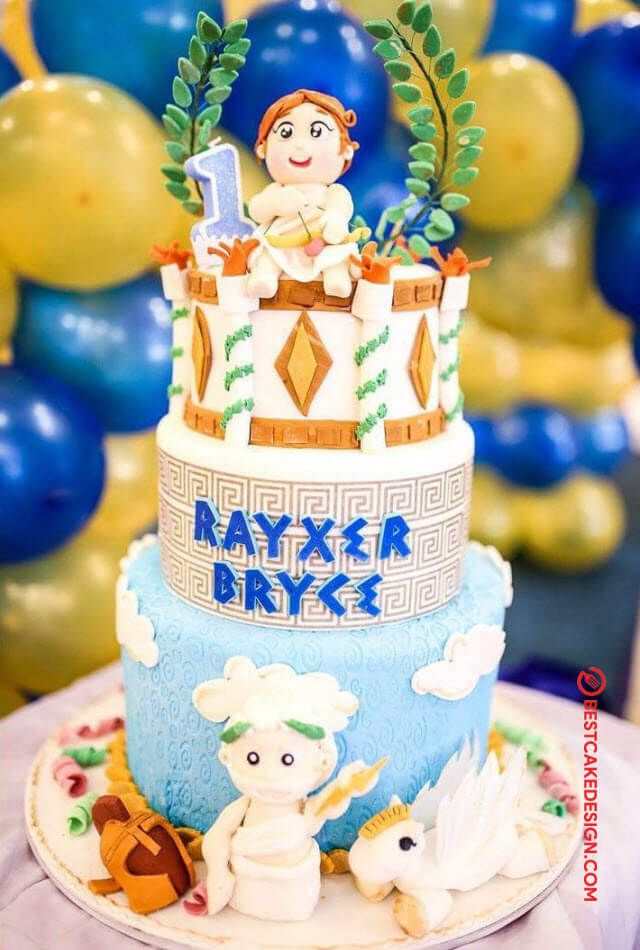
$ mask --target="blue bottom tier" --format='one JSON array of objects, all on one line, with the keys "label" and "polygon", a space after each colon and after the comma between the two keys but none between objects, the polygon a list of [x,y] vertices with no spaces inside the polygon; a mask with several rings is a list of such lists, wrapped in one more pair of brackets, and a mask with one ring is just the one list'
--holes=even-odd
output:
[{"label": "blue bottom tier", "polygon": [[133,776],[152,806],[176,824],[207,831],[220,811],[238,795],[218,757],[219,737],[223,727],[203,719],[192,704],[192,690],[201,682],[222,676],[225,663],[231,656],[248,655],[258,667],[279,661],[291,665],[298,673],[321,671],[334,675],[341,686],[357,695],[361,706],[344,731],[336,735],[341,765],[358,758],[372,764],[385,755],[390,757],[374,792],[354,801],[344,817],[328,823],[318,839],[322,848],[350,847],[362,823],[387,805],[392,792],[411,803],[425,782],[435,782],[448,759],[459,750],[466,737],[477,740],[482,751],[486,747],[491,701],[497,669],[479,679],[476,687],[462,700],[444,700],[431,694],[418,695],[411,686],[412,675],[424,664],[442,659],[445,644],[453,633],[464,633],[477,624],[504,624],[504,587],[499,568],[478,549],[468,551],[460,595],[436,612],[408,622],[343,631],[318,631],[271,628],[240,623],[202,612],[178,599],[163,584],[158,546],[144,549],[128,568],[129,587],[138,597],[140,613],[152,620],[159,652],[158,664],[150,668],[134,660],[123,649],[128,759]]}]

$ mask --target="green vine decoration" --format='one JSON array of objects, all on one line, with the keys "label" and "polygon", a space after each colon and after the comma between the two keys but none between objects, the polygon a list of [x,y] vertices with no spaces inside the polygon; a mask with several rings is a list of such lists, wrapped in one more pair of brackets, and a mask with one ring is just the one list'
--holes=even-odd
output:
[{"label": "green vine decoration", "polygon": [[383,369],[377,376],[358,386],[356,390],[356,394],[359,401],[362,401],[366,396],[366,395],[375,393],[378,389],[386,384],[388,373],[387,369]]},{"label": "green vine decoration", "polygon": [[448,332],[439,334],[439,342],[444,345],[448,344],[459,337],[464,325],[464,317],[461,316],[455,326]]},{"label": "green vine decoration", "polygon": [[364,435],[368,434],[376,425],[386,417],[388,410],[386,403],[381,403],[375,413],[371,413],[368,415],[357,425],[355,433],[357,440],[361,441]]},{"label": "green vine decoration", "polygon": [[176,395],[182,395],[184,391],[183,385],[178,384],[170,384],[167,389],[167,394],[169,399]]},{"label": "green vine decoration", "polygon": [[255,405],[253,398],[249,398],[247,399],[240,399],[226,407],[223,412],[220,421],[220,426],[225,431],[228,424],[234,416],[239,414],[245,411],[252,412]]},{"label": "green vine decoration", "polygon": [[185,318],[189,316],[189,307],[182,307],[171,310],[171,316],[170,314],[172,323],[179,319]]},{"label": "green vine decoration", "polygon": [[197,17],[196,32],[190,39],[187,56],[178,58],[178,74],[173,78],[172,91],[173,102],[167,105],[161,120],[169,137],[164,146],[172,163],[161,165],[161,171],[167,180],[164,186],[170,194],[181,202],[186,211],[199,216],[203,211],[202,195],[199,183],[195,182],[197,200],[191,190],[184,167],[185,161],[194,155],[207,149],[214,129],[219,123],[222,115],[222,104],[231,94],[231,87],[246,59],[251,43],[245,36],[247,21],[243,19],[236,20],[223,27],[201,10]]},{"label": "green vine decoration", "polygon": [[455,358],[440,374],[440,378],[444,381],[448,381],[458,370],[460,366],[461,362],[461,356],[459,352],[458,352]]},{"label": "green vine decoration", "polygon": [[387,343],[389,339],[389,327],[388,324],[378,336],[373,338],[357,348],[354,356],[355,364],[359,368],[367,357],[381,346]]},{"label": "green vine decoration", "polygon": [[242,326],[232,333],[226,336],[225,341],[225,358],[228,362],[231,354],[231,353],[236,344],[251,337],[253,330],[252,325],[248,324]]},{"label": "green vine decoration", "polygon": [[[433,21],[432,2],[417,3],[413,0],[403,0],[396,9],[396,18],[365,21],[365,28],[378,41],[373,49],[384,61],[384,69],[393,79],[393,92],[401,101],[413,105],[408,114],[411,132],[417,141],[409,148],[408,176],[405,180],[409,196],[398,204],[384,210],[375,230],[378,254],[399,254],[405,263],[414,263],[411,254],[429,258],[432,244],[448,240],[455,232],[455,223],[450,214],[469,204],[469,196],[451,188],[464,188],[477,177],[479,171],[474,163],[484,151],[479,144],[485,131],[481,126],[469,126],[477,107],[472,100],[460,101],[467,90],[470,75],[467,68],[456,69],[456,54],[453,48],[442,50],[441,34]],[[417,82],[421,81],[429,92],[427,97]]]},{"label": "green vine decoration", "polygon": [[255,372],[254,363],[248,363],[250,364],[239,365],[230,370],[225,373],[224,387],[226,392],[230,391],[233,382],[239,379],[250,375]]}]

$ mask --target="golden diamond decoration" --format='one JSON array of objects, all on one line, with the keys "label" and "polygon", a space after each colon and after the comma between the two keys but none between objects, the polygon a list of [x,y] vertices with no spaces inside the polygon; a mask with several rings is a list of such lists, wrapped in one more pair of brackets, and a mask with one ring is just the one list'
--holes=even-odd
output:
[{"label": "golden diamond decoration", "polygon": [[306,417],[315,396],[331,367],[333,361],[322,341],[315,326],[306,311],[302,311],[297,321],[276,360],[275,367],[286,388],[299,411]]},{"label": "golden diamond decoration", "polygon": [[192,357],[194,369],[194,380],[198,398],[201,402],[205,393],[212,366],[213,354],[211,340],[207,321],[201,308],[196,306],[194,315],[192,345]]},{"label": "golden diamond decoration", "polygon": [[409,364],[409,374],[420,405],[426,409],[430,390],[433,371],[436,361],[436,357],[428,327],[426,317],[424,314],[420,321],[412,349]]}]

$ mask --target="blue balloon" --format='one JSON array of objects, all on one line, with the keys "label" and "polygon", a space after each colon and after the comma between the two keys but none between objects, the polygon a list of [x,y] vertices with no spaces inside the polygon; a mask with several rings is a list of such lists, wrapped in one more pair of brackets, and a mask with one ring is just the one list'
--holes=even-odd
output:
[{"label": "blue balloon", "polygon": [[[600,208],[597,215],[595,249],[595,266],[597,281],[604,296],[611,306],[628,316],[640,326],[640,187],[637,194],[626,199]],[[640,100],[640,86],[637,94]]]},{"label": "blue balloon", "polygon": [[386,208],[397,204],[409,195],[404,181],[409,175],[407,164],[409,160],[408,149],[415,141],[406,128],[400,123],[390,122],[380,146],[368,154],[357,151],[351,168],[344,177],[343,184],[351,191],[356,212],[362,215],[372,229],[376,227],[381,214]]},{"label": "blue balloon", "polygon": [[640,331],[637,330],[634,335],[633,342],[633,352],[636,364],[640,370]]},{"label": "blue balloon", "polygon": [[78,389],[97,415],[106,431],[125,432],[148,428],[156,423],[167,409],[167,389],[171,373],[171,324],[169,308],[162,295],[157,274],[148,274],[132,282],[103,291],[79,293],[47,288],[31,284],[24,285],[17,329],[14,341],[14,356],[17,364],[28,369],[49,373]]},{"label": "blue balloon", "polygon": [[553,409],[537,405],[522,405],[507,416],[496,418],[493,423],[493,432],[496,466],[507,479],[516,484],[532,488],[547,488],[563,480],[578,460],[578,445],[574,426],[565,414]]},{"label": "blue balloon", "polygon": [[7,91],[20,82],[20,74],[13,63],[2,49],[0,49],[0,95]]},{"label": "blue balloon", "polygon": [[58,381],[22,371],[14,367],[0,367],[0,563],[11,563],[40,556],[59,546],[72,537],[84,524],[96,507],[104,485],[104,459],[101,428],[95,416],[79,395]]},{"label": "blue balloon", "polygon": [[517,51],[531,55],[561,70],[565,67],[572,48],[572,30],[575,14],[575,0],[495,0],[495,6],[493,20],[483,48],[485,53]]},{"label": "blue balloon", "polygon": [[599,197],[609,198],[618,194],[626,194],[631,186],[640,185],[640,36],[640,17],[630,14],[624,17],[604,24],[586,33],[578,39],[567,77],[580,108],[583,126],[583,150],[579,173]]},{"label": "blue balloon", "polygon": [[599,475],[610,475],[625,459],[629,452],[629,435],[625,421],[619,412],[612,408],[605,408],[578,423],[578,435],[580,450],[579,462],[585,468]]},{"label": "blue balloon", "polygon": [[465,419],[471,426],[473,430],[475,439],[475,462],[479,465],[494,465],[496,460],[495,455],[495,442],[493,432],[493,425],[491,419],[483,416],[472,416],[465,413]]},{"label": "blue balloon", "polygon": [[353,135],[364,149],[370,149],[382,138],[388,107],[388,82],[381,62],[372,49],[372,41],[360,23],[346,15],[333,0],[285,0],[260,8],[252,14],[247,34],[254,45],[235,85],[232,98],[224,116],[224,126],[250,147],[254,144],[260,120],[269,105],[279,97],[301,88],[313,89],[335,96],[359,115]]},{"label": "blue balloon", "polygon": [[32,24],[36,45],[49,71],[86,74],[109,81],[138,99],[154,113],[160,115],[171,98],[171,88],[178,57],[187,54],[189,39],[193,33],[198,12],[204,6],[208,14],[222,22],[222,6],[220,0],[210,0],[204,5],[201,0],[129,0],[115,4],[109,0],[32,0]]}]

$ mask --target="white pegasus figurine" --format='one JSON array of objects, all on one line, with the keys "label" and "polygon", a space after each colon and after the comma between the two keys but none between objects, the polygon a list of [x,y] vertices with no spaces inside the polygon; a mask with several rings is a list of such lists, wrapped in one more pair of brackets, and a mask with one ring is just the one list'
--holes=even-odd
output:
[{"label": "white pegasus figurine", "polygon": [[339,757],[333,733],[344,729],[359,705],[356,696],[340,689],[335,677],[322,673],[299,674],[285,664],[272,664],[258,668],[249,658],[238,656],[227,660],[223,678],[205,682],[194,689],[193,701],[200,714],[214,722],[225,722],[219,755],[240,795],[223,810],[204,837],[202,851],[207,867],[207,912],[214,915],[228,905],[241,913],[262,919],[286,921],[304,920],[312,914],[320,895],[320,849],[314,838],[326,822],[344,815],[352,799],[368,793],[375,785],[386,759],[370,766],[359,760],[345,765],[328,785]]},{"label": "white pegasus figurine", "polygon": [[394,795],[388,808],[376,815],[362,827],[349,855],[350,867],[359,891],[371,901],[383,900],[395,887],[399,892],[394,904],[394,916],[404,931],[416,938],[421,938],[445,919],[453,905],[450,891],[472,891],[498,874],[517,879],[548,869],[552,864],[551,843],[544,828],[546,816],[541,815],[540,827],[518,814],[518,798],[526,763],[525,750],[519,749],[514,752],[504,772],[500,773],[495,753],[490,753],[479,775],[472,768],[455,792],[442,798],[437,808],[435,826],[429,830],[411,814],[411,808]]}]

